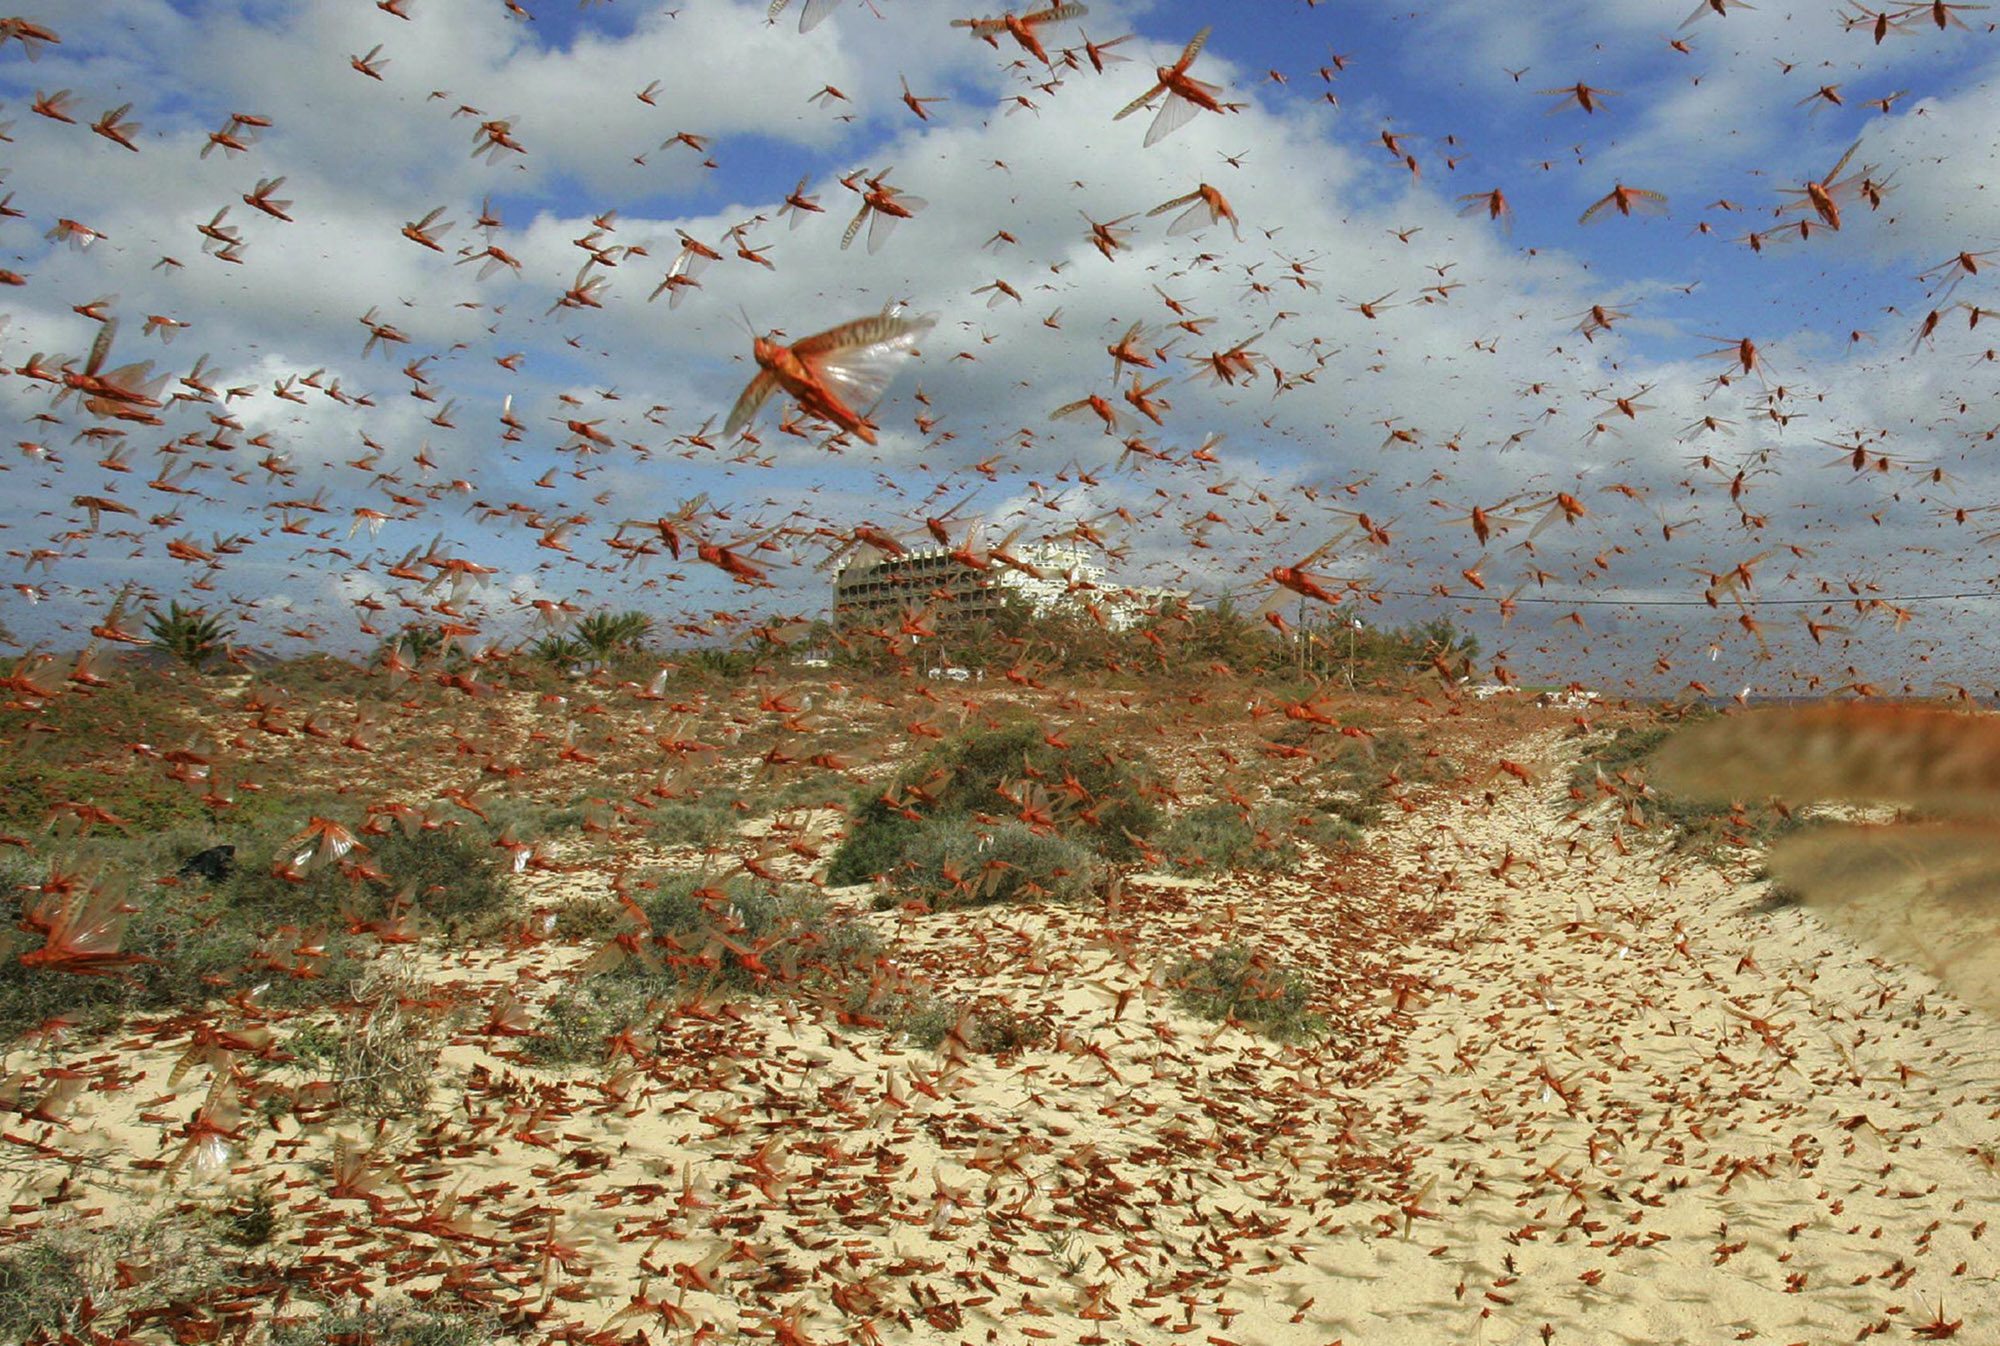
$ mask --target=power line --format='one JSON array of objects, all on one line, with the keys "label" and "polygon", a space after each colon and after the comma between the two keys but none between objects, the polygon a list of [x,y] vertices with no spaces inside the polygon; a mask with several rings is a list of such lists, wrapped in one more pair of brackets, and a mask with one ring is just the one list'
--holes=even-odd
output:
[{"label": "power line", "polygon": [[[1699,598],[1647,598],[1563,597],[1544,595],[1523,595],[1505,598],[1488,593],[1441,593],[1435,590],[1419,591],[1366,588],[1353,581],[1344,581],[1350,585],[1348,592],[1387,596],[1479,602],[1568,606],[1655,607],[1697,607],[1722,608],[1726,605]],[[1888,606],[1978,598],[2000,598],[2000,590],[1984,590],[1905,595],[1825,595],[1809,598],[1765,598],[1732,596],[1730,601],[1742,606],[1791,606],[1844,605],[1854,603]]]},{"label": "power line", "polygon": [[[1763,598],[1733,594],[1713,602],[1705,598],[1618,598],[1598,596],[1563,597],[1543,594],[1502,596],[1489,592],[1443,592],[1436,590],[1409,590],[1371,587],[1365,580],[1348,577],[1320,576],[1315,581],[1330,590],[1339,585],[1336,595],[1409,598],[1508,605],[1530,605],[1655,608],[1708,608],[1725,611],[1732,605],[1740,607],[1793,607],[1865,605],[1886,607],[1968,599],[2000,599],[2000,589],[1990,589],[1898,595],[1861,594]],[[1309,601],[1301,596],[1302,607]]]}]

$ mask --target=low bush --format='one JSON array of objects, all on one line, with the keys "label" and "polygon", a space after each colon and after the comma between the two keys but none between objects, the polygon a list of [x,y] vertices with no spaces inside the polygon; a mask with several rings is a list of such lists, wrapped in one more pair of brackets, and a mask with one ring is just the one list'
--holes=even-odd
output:
[{"label": "low bush", "polygon": [[1275,799],[1249,812],[1227,801],[1204,804],[1174,814],[1155,841],[1155,848],[1178,872],[1191,874],[1232,871],[1274,874],[1292,868],[1298,860],[1297,842],[1327,850],[1342,850],[1360,842],[1360,829],[1325,801],[1305,806],[1285,799]]},{"label": "low bush", "polygon": [[83,1241],[64,1232],[44,1233],[0,1253],[0,1323],[9,1339],[18,1340],[32,1333],[81,1332],[87,1303],[95,1289],[87,1275],[87,1248]]},{"label": "low bush", "polygon": [[302,1068],[331,1082],[339,1105],[370,1117],[421,1115],[427,1108],[449,1027],[449,1017],[431,1006],[436,990],[407,959],[391,958],[372,962],[351,984],[351,1003],[343,1006],[342,1019],[331,1025],[315,1025],[294,1033],[286,1046]]},{"label": "low bush", "polygon": [[1293,825],[1297,835],[1311,845],[1329,851],[1342,851],[1359,847],[1363,841],[1362,828],[1342,811],[1321,805],[1305,812],[1295,819]]},{"label": "low bush", "polygon": [[1225,801],[1196,806],[1173,815],[1154,842],[1157,849],[1168,857],[1176,870],[1185,873],[1243,870],[1273,872],[1286,868],[1294,858],[1287,827],[1292,817],[1281,807],[1265,807],[1251,813]]},{"label": "low bush", "polygon": [[[271,828],[221,832],[235,847],[234,868],[220,879],[178,872],[189,857],[211,848],[219,834],[207,827],[181,826],[137,837],[90,836],[45,863],[8,856],[0,870],[0,929],[20,928],[27,906],[40,900],[45,882],[80,892],[110,884],[131,912],[119,949],[139,960],[97,976],[23,965],[17,956],[0,957],[0,1044],[59,1016],[93,1028],[122,1012],[192,1008],[266,982],[265,1004],[294,1009],[343,1001],[374,947],[348,930],[348,918],[381,918],[405,891],[428,921],[455,936],[491,935],[519,918],[520,905],[503,852],[491,848],[484,829],[465,825],[363,838],[368,850],[350,852],[349,863],[364,862],[382,876],[370,879],[331,864],[297,882],[276,873],[303,817]],[[37,942],[28,935],[17,952],[30,952]]]},{"label": "low bush", "polygon": [[663,995],[674,989],[672,979],[650,982],[630,977],[586,976],[563,988],[544,1006],[534,1035],[522,1040],[528,1058],[550,1066],[600,1061],[611,1038],[628,1030],[648,1030],[660,1017]]},{"label": "low bush", "polygon": [[1084,737],[1062,740],[1067,747],[1055,747],[1039,721],[1019,721],[996,728],[976,730],[942,742],[900,773],[886,789],[867,787],[855,794],[848,831],[829,864],[828,883],[851,885],[888,873],[906,858],[908,849],[926,822],[1004,817],[1016,811],[1007,798],[1038,791],[1047,802],[1055,830],[1118,864],[1138,853],[1131,837],[1147,838],[1160,826],[1159,785],[1144,767]]},{"label": "low bush", "polygon": [[[335,927],[310,936],[300,927],[238,909],[216,895],[184,888],[123,888],[102,868],[87,867],[62,873],[60,881],[81,891],[110,884],[136,912],[129,915],[118,950],[139,960],[95,975],[24,964],[18,956],[0,957],[0,1045],[59,1018],[92,1031],[124,1012],[193,1009],[238,991],[265,984],[262,1002],[276,1008],[300,1008],[343,1000],[368,951],[357,938]],[[49,873],[41,869],[0,889],[0,930],[20,927],[25,906],[38,900]],[[39,943],[30,935],[17,952],[27,953]]]},{"label": "low bush", "polygon": [[578,830],[585,816],[582,803],[559,805],[525,797],[505,797],[485,803],[486,827],[496,834],[502,829],[511,827],[517,837],[528,842]]},{"label": "low bush", "polygon": [[554,909],[548,931],[557,939],[565,941],[605,941],[616,935],[624,928],[628,918],[623,908],[610,898],[575,896]]},{"label": "low bush", "polygon": [[498,1322],[489,1315],[469,1312],[455,1313],[405,1304],[397,1305],[371,1305],[360,1310],[324,1311],[312,1318],[287,1321],[273,1327],[268,1339],[272,1346],[328,1346],[329,1342],[346,1346],[480,1346],[503,1339]]},{"label": "low bush", "polygon": [[29,836],[45,831],[53,809],[79,804],[103,810],[119,821],[90,823],[91,835],[141,834],[182,823],[202,823],[212,816],[200,788],[169,778],[167,763],[136,751],[136,745],[149,744],[160,750],[200,743],[212,737],[212,727],[201,718],[204,709],[213,709],[212,690],[186,670],[151,668],[139,663],[113,662],[109,684],[99,687],[66,686],[52,699],[35,707],[0,710],[0,831]]},{"label": "low bush", "polygon": [[843,784],[822,773],[815,772],[792,780],[762,798],[763,805],[772,811],[832,809],[844,811],[848,806],[851,791]]},{"label": "low bush", "polygon": [[[773,980],[792,984],[870,963],[880,950],[880,937],[867,925],[831,919],[825,905],[810,888],[789,885],[776,890],[740,875],[717,887],[685,874],[662,879],[639,900],[656,939],[665,936],[685,949],[696,947],[712,932],[727,932],[729,940],[743,947],[765,946],[760,961],[774,976],[761,978],[738,953],[725,946],[708,951],[720,959],[720,982],[734,989],[748,989]],[[688,967],[683,976],[707,976],[710,970]]]},{"label": "low bush", "polygon": [[[691,875],[653,876],[634,885],[633,902],[644,913],[647,933],[641,936],[630,914],[621,907],[601,953],[543,1009],[536,1034],[523,1045],[532,1058],[551,1064],[594,1058],[614,1033],[650,1022],[660,1003],[700,986],[729,993],[839,998],[853,980],[866,979],[881,951],[881,937],[865,924],[834,919],[811,889],[788,887],[775,891],[740,875],[718,886]],[[636,936],[630,948],[617,942],[625,934]]]},{"label": "low bush", "polygon": [[1227,802],[1214,802],[1175,813],[1154,840],[1155,847],[1167,857],[1175,870],[1185,873],[1233,870],[1250,866],[1258,851],[1257,834],[1244,810]]},{"label": "low bush", "polygon": [[1354,830],[1357,833],[1380,822],[1385,812],[1385,795],[1372,790],[1345,794],[1328,795],[1314,801],[1314,808],[1322,814],[1339,822]]},{"label": "low bush", "polygon": [[1103,878],[1107,866],[1091,849],[1067,834],[1035,831],[1013,819],[988,827],[957,818],[940,818],[915,826],[905,844],[902,860],[886,875],[882,906],[916,899],[932,910],[1035,899],[1069,901],[1089,893]]},{"label": "low bush", "polygon": [[845,885],[864,883],[887,874],[903,861],[906,848],[918,830],[920,819],[909,818],[886,807],[879,798],[871,798],[852,811],[850,826],[829,864],[826,877],[828,884]]},{"label": "low bush", "polygon": [[407,833],[397,826],[384,835],[359,838],[366,850],[349,853],[349,864],[362,862],[383,876],[369,880],[334,863],[298,881],[279,874],[289,857],[283,851],[296,832],[261,834],[238,846],[236,872],[218,888],[218,895],[231,907],[244,913],[314,923],[334,921],[352,913],[370,919],[385,913],[389,900],[407,891],[422,914],[453,936],[492,934],[521,914],[507,861],[482,828],[458,824]]},{"label": "low bush", "polygon": [[132,1219],[113,1224],[54,1223],[0,1251],[0,1337],[13,1342],[35,1335],[58,1340],[138,1340],[120,1325],[136,1327],[141,1313],[153,1318],[157,1329],[157,1311],[168,1306],[193,1304],[225,1295],[242,1270],[220,1247],[226,1233],[226,1211],[181,1207],[147,1220]]},{"label": "low bush", "polygon": [[1451,779],[1461,773],[1457,763],[1434,754],[1403,730],[1393,728],[1376,731],[1363,740],[1347,740],[1322,777],[1324,792],[1314,806],[1361,830],[1376,825],[1383,819],[1397,791],[1415,785]]},{"label": "low bush", "polygon": [[1168,979],[1184,1009],[1201,1017],[1215,1021],[1228,1020],[1249,1025],[1280,1041],[1294,1041],[1317,1037],[1325,1031],[1325,1020],[1306,1011],[1313,991],[1308,977],[1296,970],[1284,968],[1241,944],[1231,944],[1205,956],[1189,956],[1174,964]]},{"label": "low bush", "polygon": [[894,1023],[895,1029],[916,1046],[934,1050],[944,1047],[955,1037],[961,1049],[972,1054],[1003,1057],[1047,1043],[1051,1032],[1049,1023],[1044,1019],[1002,1006],[972,1003],[952,1004],[928,998],[911,1005]]},{"label": "low bush", "polygon": [[711,848],[719,845],[734,833],[740,817],[725,793],[717,791],[705,794],[696,799],[662,804],[646,815],[649,836],[657,844],[671,846],[692,846]]}]

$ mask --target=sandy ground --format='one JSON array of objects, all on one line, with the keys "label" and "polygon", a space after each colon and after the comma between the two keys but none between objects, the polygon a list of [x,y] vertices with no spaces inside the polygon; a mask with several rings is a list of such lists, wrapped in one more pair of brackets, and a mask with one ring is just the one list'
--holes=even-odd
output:
[{"label": "sandy ground", "polygon": [[[1364,853],[1276,880],[1138,877],[1107,907],[991,909],[926,917],[870,912],[861,889],[834,898],[884,931],[899,971],[1046,1024],[1046,1041],[1010,1057],[897,1045],[879,1032],[766,1000],[671,1013],[649,1057],[561,1075],[528,1064],[506,1038],[466,1031],[444,1055],[431,1117],[244,1127],[226,1169],[187,1164],[170,1182],[132,1163],[174,1155],[211,1082],[204,1066],[169,1084],[189,1031],[165,1024],[67,1059],[91,1081],[66,1124],[8,1128],[57,1152],[93,1151],[102,1164],[69,1172],[53,1158],[12,1168],[15,1221],[99,1220],[269,1186],[280,1214],[268,1256],[294,1316],[347,1290],[507,1312],[514,1337],[644,1332],[648,1340],[1161,1342],[1190,1338],[1222,1346],[1427,1342],[1829,1342],[1914,1334],[1941,1307],[1964,1341],[2000,1341],[2000,1286],[1986,1222],[2000,1188],[2000,1028],[1912,970],[1874,958],[1800,908],[1769,909],[1762,885],[1731,887],[1713,870],[1614,845],[1608,825],[1554,798],[1570,747],[1551,729],[1509,751],[1537,780],[1495,779],[1491,799],[1437,795],[1371,833]],[[1293,1047],[1188,1015],[1161,985],[1172,959],[1237,940],[1311,974],[1328,1040]],[[583,949],[426,958],[440,991],[471,1003],[545,1000]],[[269,1303],[195,1306],[184,1321],[255,1325]],[[544,902],[592,880],[541,878]]]}]

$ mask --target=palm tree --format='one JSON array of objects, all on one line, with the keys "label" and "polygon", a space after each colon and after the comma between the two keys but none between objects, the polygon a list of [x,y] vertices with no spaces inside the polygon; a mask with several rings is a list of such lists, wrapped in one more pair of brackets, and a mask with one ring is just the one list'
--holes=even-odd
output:
[{"label": "palm tree", "polygon": [[[418,664],[445,649],[448,636],[438,624],[414,621],[407,624],[393,636],[385,640],[378,648],[376,656],[378,661],[394,650],[409,664]],[[452,656],[463,657],[457,645],[453,644],[445,655],[447,662],[452,662]]]},{"label": "palm tree", "polygon": [[186,608],[175,600],[164,614],[156,609],[149,614],[148,629],[151,647],[198,671],[211,655],[221,652],[235,631],[200,608]]},{"label": "palm tree", "polygon": [[580,640],[561,635],[552,634],[541,637],[529,647],[528,652],[533,658],[561,669],[567,669],[588,659],[592,653]]},{"label": "palm tree", "polygon": [[605,612],[593,613],[579,621],[572,632],[572,637],[596,663],[602,664],[619,652],[638,649],[650,633],[653,625],[653,619],[643,612],[630,610],[617,614]]}]

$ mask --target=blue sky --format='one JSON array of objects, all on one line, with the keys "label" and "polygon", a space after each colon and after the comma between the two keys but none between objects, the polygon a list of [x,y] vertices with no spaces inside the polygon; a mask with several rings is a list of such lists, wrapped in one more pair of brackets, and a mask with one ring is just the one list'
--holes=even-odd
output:
[{"label": "blue sky", "polygon": [[[1868,680],[1922,688],[1983,675],[1991,603],[1928,603],[1901,624],[1853,594],[1981,591],[1996,582],[1985,518],[1992,336],[1953,304],[1989,302],[1988,274],[1924,281],[1918,273],[1996,239],[1993,38],[1977,10],[1943,31],[1915,10],[1879,45],[1825,3],[1689,16],[1679,0],[1560,6],[1098,5],[1043,32],[1055,69],[948,24],[975,11],[896,0],[847,4],[810,34],[750,3],[531,5],[528,23],[483,0],[409,0],[407,22],[374,6],[114,1],[81,23],[66,4],[19,5],[62,37],[31,64],[17,42],[0,51],[0,120],[14,119],[0,255],[28,283],[8,290],[0,363],[18,370],[36,350],[80,358],[98,328],[72,306],[115,293],[116,363],[147,357],[178,378],[204,351],[242,396],[218,448],[208,405],[176,403],[160,428],[100,424],[35,379],[0,379],[0,402],[20,423],[0,532],[17,573],[0,615],[20,643],[74,644],[123,585],[229,605],[264,644],[365,647],[372,601],[417,612],[438,595],[385,572],[414,548],[495,567],[477,607],[487,640],[516,640],[532,600],[648,606],[665,619],[726,634],[716,615],[823,610],[825,553],[858,522],[917,534],[938,503],[977,490],[961,517],[985,536],[1057,537],[1095,520],[1118,534],[1123,581],[1261,595],[1270,568],[1320,550],[1323,569],[1371,577],[1381,621],[1448,613],[1480,629],[1513,671],[1671,689],[1697,664],[1717,682],[1783,692]],[[882,403],[880,447],[784,434],[773,402],[747,445],[688,438],[723,416],[751,370],[744,320],[797,337],[899,300],[942,320]],[[629,559],[618,530],[707,493],[702,529],[722,544],[772,528],[773,589],[748,590],[700,563]],[[1048,413],[1091,392],[1115,396],[1107,347],[1134,321],[1158,350],[1168,411],[1110,437]],[[1192,71],[1244,106],[1141,147],[1152,113],[1111,119],[1197,29],[1214,28]],[[1846,175],[1885,185],[1878,209],[1845,190],[1842,229],[1753,250],[1740,240],[1802,218],[1772,212],[1859,141]],[[876,252],[837,246],[860,169],[929,202]],[[1227,195],[1242,224],[1174,235],[1145,212],[1205,182]],[[726,252],[681,306],[646,300],[681,249],[679,230]],[[600,307],[551,310],[587,256],[577,245],[610,210],[607,253]],[[1251,338],[1263,362],[1249,385],[1201,383],[1196,357]],[[1667,215],[1577,219],[1618,183],[1666,195]],[[236,111],[273,121],[245,154],[198,152]],[[164,551],[238,531],[255,540],[205,571]],[[243,261],[218,262],[194,228],[227,203]],[[1459,215],[1461,196],[1501,188],[1514,208],[1512,231]],[[527,152],[473,159],[477,123],[506,116]],[[125,101],[144,128],[135,154],[87,129]],[[1720,344],[1749,337],[1765,366],[1721,386]],[[294,222],[259,216],[242,195],[282,174]],[[794,231],[777,212],[802,176],[827,210]],[[438,206],[455,225],[434,254],[398,232]],[[493,243],[523,264],[481,282],[458,255]],[[1108,259],[1090,247],[1087,222],[1122,218],[1128,247]],[[79,125],[30,113],[37,92],[73,89]],[[1481,546],[1461,520],[1474,504],[1519,522]],[[195,462],[196,496],[148,488],[158,468]],[[1592,115],[1539,91],[1582,84],[1612,92]],[[411,340],[364,359],[367,311]],[[81,251],[43,237],[63,217],[106,235]],[[102,466],[107,439],[77,432],[125,428],[130,472]],[[1085,35],[1130,56],[1099,75],[1080,59]],[[138,329],[155,312],[191,323],[171,347]],[[350,396],[276,396],[312,371]],[[1501,626],[1495,597],[1555,598]],[[566,421],[591,422],[612,444],[582,455]],[[899,99],[902,83],[939,101],[921,123]],[[1561,490],[1588,512],[1543,527]],[[1817,440],[1868,446],[1862,472]],[[137,507],[88,523],[86,497]],[[722,246],[733,225],[771,269]],[[497,420],[508,397],[525,430],[510,443]],[[505,223],[491,238],[473,226],[485,199]],[[348,64],[380,43],[380,81]],[[1695,607],[1603,608],[1605,595]],[[1023,297],[987,308],[996,279]],[[324,491],[325,514],[284,506]]]}]

